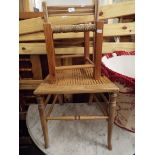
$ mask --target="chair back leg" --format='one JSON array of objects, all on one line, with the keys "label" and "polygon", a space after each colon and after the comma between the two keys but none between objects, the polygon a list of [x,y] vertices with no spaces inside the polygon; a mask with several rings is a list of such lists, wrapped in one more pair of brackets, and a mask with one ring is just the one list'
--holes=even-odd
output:
[{"label": "chair back leg", "polygon": [[101,64],[102,50],[103,34],[103,22],[101,21],[97,21],[96,24],[95,40],[94,55],[94,66],[95,64],[94,69],[94,78],[95,80],[99,80],[99,79],[101,75]]},{"label": "chair back leg", "polygon": [[56,68],[55,55],[55,51],[54,47],[53,34],[52,29],[50,24],[46,23],[45,25],[44,23],[44,29],[45,39],[46,45],[47,57],[48,61],[49,73],[51,77],[51,81],[55,81],[56,79],[56,71],[55,66]]}]

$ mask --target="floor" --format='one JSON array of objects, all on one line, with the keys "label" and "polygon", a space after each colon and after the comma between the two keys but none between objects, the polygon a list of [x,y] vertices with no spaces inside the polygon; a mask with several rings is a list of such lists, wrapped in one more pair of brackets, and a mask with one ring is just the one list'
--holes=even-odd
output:
[{"label": "floor", "polygon": [[[48,149],[44,149],[44,145],[43,136],[40,124],[38,110],[37,105],[31,105],[29,108],[26,120],[29,133],[34,142],[43,153],[50,155],[104,155],[102,154],[109,155],[133,155],[135,151],[135,137],[134,133],[129,132],[122,129],[114,125],[113,132],[113,150],[109,151],[107,148],[107,121],[100,120],[90,121],[49,121],[48,123],[50,146]],[[58,115],[85,114],[102,114],[98,107],[94,104],[90,106],[85,103],[81,103],[77,104],[70,103],[63,105],[55,105],[53,112],[53,115],[58,116]]]},{"label": "floor", "polygon": [[30,144],[28,145],[20,145],[19,148],[19,155],[44,155],[44,153],[34,144]]}]

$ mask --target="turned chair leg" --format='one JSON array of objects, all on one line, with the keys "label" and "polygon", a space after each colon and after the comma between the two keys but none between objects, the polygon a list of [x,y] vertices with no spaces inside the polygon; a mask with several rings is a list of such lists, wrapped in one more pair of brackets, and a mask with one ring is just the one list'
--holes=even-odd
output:
[{"label": "turned chair leg", "polygon": [[115,116],[116,104],[116,100],[117,94],[115,93],[111,93],[110,96],[109,111],[108,127],[108,138],[107,136],[108,140],[107,138],[108,144],[108,149],[111,150],[112,150],[112,141],[111,143],[112,139],[112,130]]},{"label": "turned chair leg", "polygon": [[38,107],[40,118],[41,124],[43,133],[45,145],[45,148],[48,148],[49,143],[48,136],[48,129],[46,117],[45,110],[45,106],[43,98],[44,97],[38,96],[37,95]]}]

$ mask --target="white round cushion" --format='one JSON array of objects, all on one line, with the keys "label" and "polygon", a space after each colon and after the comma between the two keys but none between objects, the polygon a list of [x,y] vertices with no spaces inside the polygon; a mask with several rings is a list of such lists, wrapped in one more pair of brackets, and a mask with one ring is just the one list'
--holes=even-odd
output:
[{"label": "white round cushion", "polygon": [[113,71],[126,76],[133,78],[135,78],[135,56],[133,55],[120,55],[122,56],[113,55],[113,57],[109,58],[105,57],[107,56],[102,57],[102,62],[105,66]]}]

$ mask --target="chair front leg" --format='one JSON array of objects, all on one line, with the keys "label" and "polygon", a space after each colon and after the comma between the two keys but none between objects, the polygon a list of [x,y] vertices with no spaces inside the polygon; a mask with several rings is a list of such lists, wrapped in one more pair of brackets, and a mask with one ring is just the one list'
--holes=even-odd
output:
[{"label": "chair front leg", "polygon": [[40,117],[40,120],[42,128],[44,139],[45,144],[45,148],[48,148],[49,143],[48,134],[48,129],[46,117],[45,108],[44,100],[42,96],[37,96],[38,106],[39,113]]},{"label": "chair front leg", "polygon": [[116,106],[116,100],[117,94],[115,93],[111,93],[110,96],[109,111],[108,127],[108,149],[111,150],[112,150],[112,141],[111,143],[112,139],[112,130],[115,116]]}]

